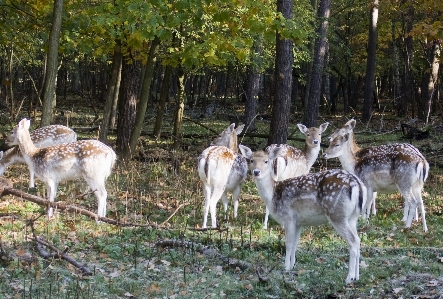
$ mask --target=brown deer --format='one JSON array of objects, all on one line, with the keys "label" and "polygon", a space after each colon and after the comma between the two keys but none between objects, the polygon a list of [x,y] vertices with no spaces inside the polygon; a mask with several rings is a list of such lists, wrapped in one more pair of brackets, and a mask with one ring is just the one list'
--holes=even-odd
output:
[{"label": "brown deer", "polygon": [[[30,121],[23,118],[10,134],[9,140],[11,145],[18,145],[25,161],[31,171],[32,170],[38,178],[45,182],[47,188],[49,202],[53,202],[56,194],[59,182],[79,178],[83,178],[98,199],[98,217],[106,217],[106,210],[107,192],[105,186],[106,179],[110,175],[116,159],[116,154],[111,148],[97,140],[85,140],[61,144],[43,148],[37,148],[32,142],[29,131]],[[48,211],[48,216],[52,216],[53,212],[52,207]]]},{"label": "brown deer", "polygon": [[[31,139],[35,146],[41,148],[64,143],[73,142],[77,140],[77,134],[71,129],[62,125],[51,125],[36,129],[30,132]],[[4,152],[0,150],[0,175],[2,175],[9,166],[17,163],[26,164],[18,146],[13,147]],[[30,179],[29,188],[35,188],[34,177],[34,172],[30,168]],[[10,134],[6,139],[6,144],[10,145],[11,139]]]},{"label": "brown deer", "polygon": [[[429,165],[426,159],[418,149],[412,145],[407,143],[401,143],[387,144],[362,148],[358,146],[355,140],[354,129],[356,125],[356,120],[351,119],[340,128],[334,131],[335,132],[328,137],[329,142],[331,143],[333,139],[339,136],[344,136],[345,134],[349,134],[348,140],[351,152],[358,158],[375,155],[383,155],[387,152],[394,152],[399,154],[410,155],[414,156],[416,160],[421,160],[424,167],[424,175],[425,173],[424,181],[426,181],[429,171]],[[373,192],[372,200],[368,202],[368,206],[371,210],[373,215],[376,215],[376,198],[377,192]],[[405,202],[403,217],[402,221],[406,222],[408,216],[409,210],[408,202]],[[416,209],[414,219],[418,221],[418,209]],[[369,210],[365,212],[369,218]]]},{"label": "brown deer", "polygon": [[295,264],[295,254],[300,235],[303,227],[320,225],[330,223],[336,231],[348,244],[350,253],[348,275],[346,279],[346,284],[359,279],[360,240],[357,231],[357,221],[365,204],[366,194],[366,189],[363,183],[355,175],[343,170],[330,170],[303,175],[282,181],[276,181],[272,174],[273,170],[272,163],[279,155],[281,147],[273,147],[269,152],[259,151],[253,153],[248,147],[240,145],[240,150],[250,163],[249,167],[255,180],[258,192],[268,208],[272,217],[283,226],[285,231],[286,245],[285,270],[291,270]]},{"label": "brown deer", "polygon": [[[273,160],[273,170],[272,174],[277,182],[305,174],[308,174],[312,166],[315,162],[320,151],[321,134],[327,129],[329,123],[322,123],[319,128],[315,127],[308,128],[302,124],[297,124],[298,127],[301,133],[305,135],[305,145],[303,150],[291,146],[286,144],[271,144],[265,149],[267,152],[271,151],[277,147],[281,149],[277,158]],[[266,207],[265,221],[264,219],[263,229],[267,229],[269,213],[268,209]]]},{"label": "brown deer", "polygon": [[234,217],[237,217],[238,205],[238,201],[242,185],[247,175],[247,163],[245,158],[238,153],[237,142],[237,135],[240,134],[244,127],[244,124],[235,129],[235,124],[231,124],[228,128],[221,133],[211,144],[211,146],[204,150],[198,159],[198,171],[200,179],[203,184],[203,191],[205,198],[203,228],[207,228],[207,218],[209,210],[211,214],[211,221],[212,227],[217,227],[216,214],[216,206],[221,197],[224,206],[225,218],[228,205],[228,192],[232,193],[234,209]]},{"label": "brown deer", "polygon": [[428,172],[429,164],[408,145],[397,145],[387,149],[381,153],[374,152],[374,154],[360,157],[356,156],[352,151],[352,145],[350,144],[349,133],[342,136],[338,136],[333,139],[328,148],[322,156],[327,159],[338,157],[344,169],[358,176],[363,182],[367,188],[368,194],[367,204],[365,210],[365,217],[369,218],[369,211],[373,198],[373,192],[391,193],[399,190],[405,201],[405,207],[407,207],[406,220],[406,228],[410,227],[416,213],[417,205],[422,215],[423,229],[426,233],[428,229],[426,223],[424,206],[421,194]]}]

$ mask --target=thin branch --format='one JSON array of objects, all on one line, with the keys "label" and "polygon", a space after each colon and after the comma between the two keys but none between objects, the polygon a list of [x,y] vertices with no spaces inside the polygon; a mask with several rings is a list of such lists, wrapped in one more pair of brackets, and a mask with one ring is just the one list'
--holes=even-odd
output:
[{"label": "thin branch", "polygon": [[167,223],[178,211],[178,210],[187,205],[189,205],[189,203],[184,203],[180,204],[172,214],[164,221],[157,226],[161,227]]}]

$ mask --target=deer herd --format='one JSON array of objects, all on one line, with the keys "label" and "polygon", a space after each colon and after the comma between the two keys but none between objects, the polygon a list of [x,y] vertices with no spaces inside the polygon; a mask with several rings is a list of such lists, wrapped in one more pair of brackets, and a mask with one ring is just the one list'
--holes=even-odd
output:
[{"label": "deer herd", "polygon": [[[333,169],[309,173],[319,154],[321,138],[329,123],[310,128],[298,123],[299,130],[305,137],[304,150],[285,144],[271,144],[264,150],[253,151],[248,147],[238,143],[238,135],[244,130],[244,125],[235,128],[235,123],[227,127],[198,157],[197,168],[205,199],[202,228],[207,228],[207,218],[210,211],[211,227],[217,228],[216,207],[221,197],[226,218],[228,205],[228,193],[232,193],[234,217],[237,217],[239,196],[249,168],[257,188],[257,192],[265,204],[266,210],[263,228],[267,229],[269,215],[284,228],[286,249],[285,269],[290,270],[294,267],[296,249],[303,227],[330,223],[336,231],[348,244],[350,257],[346,284],[359,279],[360,239],[358,235],[357,226],[359,215],[367,222],[371,213],[376,214],[375,200],[377,193],[390,193],[399,191],[404,200],[403,221],[408,229],[414,220],[418,221],[420,212],[423,230],[427,231],[424,206],[421,194],[429,172],[429,164],[417,148],[409,144],[391,144],[361,148],[355,142],[354,129],[357,122],[353,118],[342,127],[336,130],[328,137],[329,146],[321,156],[326,159],[339,158],[343,169]],[[30,121],[23,118],[7,137],[5,142],[13,147],[5,152],[0,152],[0,176],[12,163],[27,163],[30,175],[29,187],[35,187],[34,175],[45,183],[49,201],[54,202],[58,185],[62,181],[82,178],[98,199],[98,217],[106,217],[107,194],[105,183],[116,161],[116,155],[112,148],[96,140],[77,140],[77,134],[70,128],[59,125],[52,125],[29,132]],[[49,207],[47,216],[53,216],[53,210]]]}]

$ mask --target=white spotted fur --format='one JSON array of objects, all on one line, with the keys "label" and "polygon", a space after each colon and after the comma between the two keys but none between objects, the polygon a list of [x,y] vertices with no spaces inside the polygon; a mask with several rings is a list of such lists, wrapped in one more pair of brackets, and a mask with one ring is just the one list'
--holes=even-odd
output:
[{"label": "white spotted fur", "polygon": [[[30,121],[26,119],[22,119],[14,129],[10,136],[10,145],[18,145],[28,167],[33,170],[38,178],[45,182],[47,189],[49,201],[53,202],[56,194],[59,182],[79,178],[83,178],[98,199],[98,216],[102,217],[106,217],[106,210],[107,192],[105,186],[105,182],[107,178],[111,173],[116,157],[115,153],[111,148],[97,140],[86,140],[61,144],[44,148],[37,148],[32,142],[29,131]],[[48,216],[52,216],[53,212],[51,207],[48,211]]]},{"label": "white spotted fur", "polygon": [[426,223],[424,206],[421,194],[429,169],[429,165],[422,155],[418,155],[416,149],[407,144],[399,144],[386,147],[381,151],[375,150],[370,154],[359,157],[352,151],[352,147],[350,143],[350,134],[348,133],[343,136],[339,135],[332,140],[328,148],[323,155],[326,159],[338,157],[344,169],[356,174],[363,182],[366,185],[369,197],[366,202],[365,217],[368,218],[374,192],[389,193],[399,190],[405,201],[404,220],[406,223],[406,229],[410,227],[414,218],[417,218],[416,213],[417,207],[420,209],[424,232],[428,230]]},{"label": "white spotted fur", "polygon": [[[281,148],[279,155],[273,162],[273,169],[272,174],[277,182],[305,174],[308,174],[312,166],[315,162],[320,151],[321,135],[327,128],[329,123],[325,122],[318,128],[314,127],[308,128],[302,124],[297,124],[298,127],[301,133],[305,135],[305,145],[303,150],[291,146],[286,144],[270,144],[265,150],[268,152],[277,147]],[[267,206],[266,211],[263,229],[267,229],[269,213]]]},{"label": "white spotted fur", "polygon": [[198,159],[198,173],[203,185],[203,191],[205,198],[203,228],[207,228],[207,218],[209,210],[211,214],[211,224],[213,228],[217,227],[216,214],[216,206],[221,197],[224,206],[225,218],[228,205],[228,192],[232,193],[234,209],[234,217],[237,217],[238,205],[238,201],[242,185],[247,175],[247,163],[245,158],[238,153],[237,140],[237,135],[243,131],[244,124],[235,129],[235,124],[232,124],[226,129],[212,142],[210,147],[204,150]]},{"label": "white spotted fur", "polygon": [[[41,148],[50,146],[69,142],[73,142],[77,140],[77,134],[71,129],[65,126],[61,125],[49,125],[35,130],[30,132],[30,136],[35,146]],[[26,163],[22,155],[18,146],[13,147],[4,152],[0,150],[0,175],[2,175],[9,166],[13,164],[20,163]],[[30,170],[30,180],[29,187],[35,187],[34,178],[34,174],[32,170]],[[6,144],[10,145],[10,134],[6,139]]]},{"label": "white spotted fur", "polygon": [[253,152],[247,147],[240,144],[240,150],[250,162],[249,167],[255,180],[258,192],[268,208],[271,216],[284,227],[286,240],[285,270],[291,270],[295,264],[295,254],[300,235],[303,227],[320,225],[330,223],[336,231],[348,243],[350,254],[348,275],[346,279],[346,284],[359,279],[360,240],[357,231],[357,222],[366,198],[366,189],[364,185],[355,175],[343,170],[330,170],[304,175],[278,182],[272,177],[272,161],[279,156],[280,147],[275,147],[267,153],[262,151]]}]

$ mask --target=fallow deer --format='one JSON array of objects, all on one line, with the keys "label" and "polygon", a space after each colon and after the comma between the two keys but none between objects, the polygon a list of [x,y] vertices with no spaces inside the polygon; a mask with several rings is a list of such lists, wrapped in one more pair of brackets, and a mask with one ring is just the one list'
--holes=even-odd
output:
[{"label": "fallow deer", "polygon": [[421,195],[426,178],[428,174],[429,164],[408,145],[397,144],[387,148],[381,153],[357,157],[352,151],[352,145],[350,144],[349,133],[342,136],[338,136],[332,140],[328,148],[322,156],[327,159],[338,157],[344,169],[358,176],[363,182],[367,188],[368,194],[367,204],[365,210],[365,217],[368,218],[370,206],[373,199],[373,192],[390,193],[399,190],[405,201],[405,206],[408,210],[405,216],[406,228],[409,228],[415,216],[417,206],[419,207],[422,217],[423,229],[426,233],[428,229],[426,224],[424,204]]},{"label": "fallow deer", "polygon": [[[50,125],[40,128],[36,129],[30,132],[31,139],[35,146],[41,148],[64,143],[73,142],[77,140],[77,134],[71,129],[65,126],[61,125]],[[16,163],[20,163],[25,164],[25,161],[22,155],[18,146],[14,146],[6,151],[0,151],[0,175],[2,175],[9,166]],[[30,168],[30,179],[29,188],[35,188],[34,177],[34,173]],[[10,145],[10,135],[6,139],[6,144]]]},{"label": "fallow deer", "polygon": [[258,192],[268,208],[271,216],[284,227],[286,248],[285,269],[290,270],[295,266],[295,254],[300,235],[303,227],[320,225],[330,223],[336,231],[348,244],[350,253],[348,275],[346,279],[346,284],[359,279],[360,239],[357,232],[357,222],[366,198],[366,189],[363,183],[355,175],[343,170],[328,170],[317,173],[312,173],[277,182],[272,174],[273,170],[272,163],[279,155],[281,147],[274,147],[267,152],[261,151],[253,152],[247,147],[240,144],[240,150],[250,163],[249,167],[255,180]]},{"label": "fallow deer", "polygon": [[[426,159],[423,155],[417,148],[410,144],[405,143],[397,144],[399,143],[381,145],[364,148],[359,147],[355,140],[354,130],[356,123],[355,119],[351,119],[340,128],[334,131],[335,132],[328,137],[330,144],[334,138],[339,136],[343,136],[346,134],[350,134],[348,140],[351,152],[358,158],[375,155],[383,155],[387,152],[395,152],[401,154],[414,156],[416,160],[422,160],[422,164],[424,165],[424,170],[425,176],[424,181],[426,181],[429,171],[429,165]],[[376,198],[377,192],[373,192],[372,201],[368,201],[368,206],[371,210],[373,215],[376,215]],[[402,221],[406,222],[409,211],[408,203],[406,201],[404,208],[404,213]],[[416,208],[414,219],[418,221],[418,211]],[[368,217],[369,215],[369,210],[365,212]]]},{"label": "fallow deer", "polygon": [[[37,148],[32,142],[29,131],[30,121],[23,118],[10,134],[9,140],[11,145],[18,145],[25,161],[29,168],[34,171],[36,176],[46,183],[49,201],[53,203],[59,182],[79,178],[83,178],[98,199],[98,217],[106,217],[106,210],[107,192],[105,186],[106,179],[110,175],[116,159],[116,154],[111,148],[97,140],[85,140],[61,144],[44,148]],[[48,216],[53,216],[53,211],[51,207],[48,211]]]},{"label": "fallow deer", "polygon": [[211,214],[211,224],[213,228],[217,227],[216,214],[216,206],[221,197],[224,207],[225,217],[227,212],[228,202],[228,192],[232,192],[234,211],[234,217],[237,217],[238,205],[238,201],[242,185],[247,175],[247,163],[245,158],[238,153],[237,136],[244,129],[244,124],[235,129],[235,124],[232,124],[225,130],[212,142],[210,147],[204,150],[198,159],[198,170],[199,176],[203,184],[203,191],[205,198],[203,228],[207,228],[207,222],[208,210]]},{"label": "fallow deer", "polygon": [[[272,174],[276,181],[280,181],[305,174],[308,174],[312,166],[315,162],[320,151],[321,135],[327,128],[329,123],[322,123],[319,128],[315,127],[308,128],[302,124],[297,124],[298,127],[301,133],[305,135],[305,142],[304,149],[302,150],[286,144],[270,144],[265,150],[269,152],[270,151],[277,147],[281,148],[279,155],[276,159],[273,160],[273,170]],[[267,229],[269,213],[268,208],[266,208],[265,221],[264,219],[263,229]]]}]

